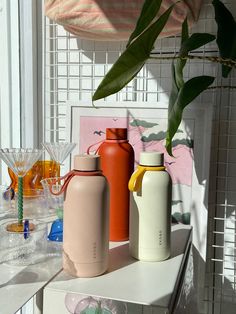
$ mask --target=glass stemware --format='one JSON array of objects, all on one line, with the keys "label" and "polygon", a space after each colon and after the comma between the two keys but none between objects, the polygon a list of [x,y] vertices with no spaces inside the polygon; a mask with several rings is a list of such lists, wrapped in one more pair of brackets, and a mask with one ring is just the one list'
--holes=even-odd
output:
[{"label": "glass stemware", "polygon": [[[56,162],[53,160],[37,160],[31,168],[26,174],[23,178],[24,190],[24,195],[29,195],[27,196],[33,195],[34,197],[34,190],[37,189],[43,189],[41,182],[43,179],[51,177],[59,177],[60,175],[60,165]],[[18,190],[17,177],[13,171],[8,167],[8,173],[10,177],[11,180],[10,187],[14,190],[15,194]]]},{"label": "glass stemware", "polygon": [[0,149],[0,157],[15,174],[18,178],[18,224],[22,224],[23,220],[23,178],[26,174],[28,171],[39,158],[42,152],[43,151],[39,149],[23,148],[7,148],[3,149]]},{"label": "glass stemware", "polygon": [[48,142],[44,142],[46,143],[42,143],[42,145],[47,151],[52,159],[57,162],[61,165],[63,162],[65,160],[75,147],[76,145],[75,143],[65,142],[54,142],[50,143]]},{"label": "glass stemware", "polygon": [[127,314],[128,312],[127,304],[125,302],[100,298],[96,297],[87,296],[79,294],[71,293],[67,293],[65,297],[65,305],[68,311],[72,314],[114,314]]},{"label": "glass stemware", "polygon": [[[49,240],[53,241],[62,242],[63,236],[63,204],[64,198],[63,194],[56,196],[50,196],[50,191],[49,186],[54,189],[54,192],[58,192],[57,188],[61,188],[60,184],[62,184],[57,180],[57,184],[53,184],[54,179],[58,179],[59,178],[50,178],[41,181],[46,195],[51,208],[56,208],[58,217],[52,224],[51,230],[49,234]],[[46,149],[50,156],[53,160],[61,165],[75,147],[76,145],[75,143],[65,142],[54,142],[50,143],[46,142],[41,145]]]}]

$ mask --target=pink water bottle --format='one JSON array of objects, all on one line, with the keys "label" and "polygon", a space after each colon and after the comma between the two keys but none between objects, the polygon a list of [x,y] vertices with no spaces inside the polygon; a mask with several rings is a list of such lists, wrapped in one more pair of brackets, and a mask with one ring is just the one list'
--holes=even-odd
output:
[{"label": "pink water bottle", "polygon": [[63,267],[65,271],[74,276],[81,277],[91,277],[99,275],[103,273],[107,270],[108,266],[109,238],[109,194],[107,181],[100,169],[100,157],[97,155],[76,155],[74,159],[74,170],[68,179],[66,179],[67,185],[65,196],[64,208],[63,245]]}]

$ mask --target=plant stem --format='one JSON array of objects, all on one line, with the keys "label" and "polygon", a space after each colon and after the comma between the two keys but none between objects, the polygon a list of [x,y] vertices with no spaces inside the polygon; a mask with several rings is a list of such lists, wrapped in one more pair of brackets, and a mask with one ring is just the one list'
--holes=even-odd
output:
[{"label": "plant stem", "polygon": [[18,223],[21,224],[22,224],[23,220],[23,178],[22,176],[18,176]]},{"label": "plant stem", "polygon": [[217,88],[222,89],[236,89],[236,86],[231,86],[227,85],[223,86],[219,85],[220,86],[213,86],[206,88],[209,89],[219,89]]},{"label": "plant stem", "polygon": [[191,59],[205,60],[211,62],[218,63],[231,67],[231,68],[236,67],[236,61],[231,59],[225,59],[220,57],[212,56],[207,56],[189,55],[184,57],[176,56],[154,56],[152,55],[156,53],[152,53],[149,57],[150,59],[161,60],[171,60],[180,59],[184,60]]}]

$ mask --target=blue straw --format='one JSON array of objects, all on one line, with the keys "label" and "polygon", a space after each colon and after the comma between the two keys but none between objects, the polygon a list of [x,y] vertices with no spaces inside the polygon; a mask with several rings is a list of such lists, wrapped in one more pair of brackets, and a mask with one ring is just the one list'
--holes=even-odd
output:
[{"label": "blue straw", "polygon": [[29,236],[29,220],[25,220],[24,223],[24,239],[27,239]]}]

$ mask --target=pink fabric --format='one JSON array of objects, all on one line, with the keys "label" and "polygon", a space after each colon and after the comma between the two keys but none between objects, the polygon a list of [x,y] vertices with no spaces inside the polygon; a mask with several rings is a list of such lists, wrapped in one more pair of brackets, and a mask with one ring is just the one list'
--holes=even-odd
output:
[{"label": "pink fabric", "polygon": [[[144,0],[45,0],[45,15],[65,28],[69,32],[82,38],[94,40],[125,41],[127,40],[134,29],[142,8]],[[195,21],[197,21],[203,0],[184,0],[176,4],[168,21],[160,37],[166,37],[178,34],[181,31],[182,23],[187,15],[190,27]],[[177,0],[163,0],[159,14],[161,14],[169,8]]]}]

